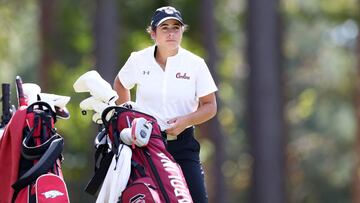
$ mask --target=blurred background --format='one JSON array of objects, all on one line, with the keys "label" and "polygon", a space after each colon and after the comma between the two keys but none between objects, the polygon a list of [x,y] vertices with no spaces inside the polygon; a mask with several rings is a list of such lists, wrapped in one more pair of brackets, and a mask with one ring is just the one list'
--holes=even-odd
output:
[{"label": "blurred background", "polygon": [[82,191],[93,174],[94,160],[93,140],[97,132],[97,126],[91,123],[91,115],[83,116],[79,107],[80,101],[88,97],[87,93],[75,94],[72,85],[79,76],[89,70],[96,69],[111,85],[117,73],[131,53],[154,44],[145,30],[150,23],[151,17],[156,8],[166,5],[172,5],[182,12],[185,23],[189,25],[189,30],[184,34],[182,46],[192,51],[205,59],[219,88],[217,117],[198,128],[197,136],[201,143],[201,156],[206,173],[206,181],[210,202],[254,202],[258,203],[305,202],[309,203],[330,202],[360,202],[360,193],[358,156],[360,148],[360,135],[358,129],[360,120],[358,112],[360,107],[359,46],[360,2],[356,0],[282,0],[167,0],[121,0],[76,0],[0,0],[0,83],[11,83],[12,103],[16,105],[15,76],[20,75],[24,82],[39,83],[43,92],[71,96],[68,108],[72,117],[68,120],[59,120],[56,125],[59,131],[65,138],[63,170],[69,193],[72,202],[95,202],[94,198]]}]

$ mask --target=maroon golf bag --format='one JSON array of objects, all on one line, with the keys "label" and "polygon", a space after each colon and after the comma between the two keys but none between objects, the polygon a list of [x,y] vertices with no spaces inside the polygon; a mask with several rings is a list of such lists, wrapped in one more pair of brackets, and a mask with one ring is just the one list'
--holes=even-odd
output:
[{"label": "maroon golf bag", "polygon": [[[122,193],[121,198],[119,202],[127,203],[138,202],[164,202],[168,203],[177,202],[193,202],[181,169],[167,150],[158,124],[155,118],[147,114],[130,109],[126,107],[115,106],[113,107],[108,107],[102,114],[102,119],[107,133],[115,148],[120,144],[122,144],[120,137],[120,133],[122,129],[130,127],[133,119],[141,117],[152,123],[152,132],[148,144],[142,147],[138,147],[134,145],[130,146],[132,149],[131,174],[128,183],[128,185]],[[92,194],[96,193],[97,187],[93,187],[95,182],[99,184],[102,181],[94,181],[94,177],[86,189],[86,191]],[[106,121],[106,117],[109,112],[112,112],[112,118]],[[95,173],[95,176],[100,176],[99,173]],[[106,160],[106,154],[104,160]]]}]

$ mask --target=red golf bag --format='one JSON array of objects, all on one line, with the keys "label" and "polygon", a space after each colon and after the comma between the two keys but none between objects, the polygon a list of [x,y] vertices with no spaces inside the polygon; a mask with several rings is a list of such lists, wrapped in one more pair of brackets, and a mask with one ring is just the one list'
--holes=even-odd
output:
[{"label": "red golf bag", "polygon": [[[119,202],[127,203],[138,202],[164,202],[168,203],[177,202],[193,202],[181,169],[167,150],[158,124],[155,118],[147,114],[124,107],[114,106],[116,107],[108,107],[102,114],[102,119],[107,133],[115,148],[121,143],[120,134],[121,130],[129,127],[134,119],[141,117],[152,123],[152,130],[148,145],[141,147],[139,147],[132,145],[132,163],[131,174],[128,183],[128,185],[122,193],[121,198]],[[94,187],[94,177],[85,190],[94,195],[98,187]],[[108,120],[105,119],[109,112],[112,113],[112,117]],[[99,186],[101,181],[97,181]],[[94,176],[99,176],[99,173]]]},{"label": "red golf bag", "polygon": [[56,131],[54,124],[56,121],[56,115],[49,104],[44,102],[35,102],[28,107],[20,88],[19,95],[19,108],[15,112],[8,124],[6,125],[4,133],[0,138],[0,177],[1,182],[0,187],[0,203],[68,203],[69,201],[67,190],[63,178],[60,165],[62,158],[61,154],[64,142],[62,137]]},{"label": "red golf bag", "polygon": [[43,102],[39,102],[33,104],[26,108],[22,108],[16,111],[13,117],[8,124],[0,141],[0,157],[3,163],[0,169],[0,173],[5,178],[1,178],[4,183],[0,184],[1,196],[0,203],[41,203],[49,203],[53,202],[62,203],[68,203],[69,201],[67,190],[63,178],[60,165],[62,158],[61,154],[64,142],[62,137],[56,133],[54,126],[55,120],[55,116],[48,104]]}]

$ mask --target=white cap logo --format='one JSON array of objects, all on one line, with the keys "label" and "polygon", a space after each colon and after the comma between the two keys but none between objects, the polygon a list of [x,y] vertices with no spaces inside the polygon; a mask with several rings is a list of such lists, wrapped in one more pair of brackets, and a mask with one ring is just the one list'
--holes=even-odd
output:
[{"label": "white cap logo", "polygon": [[164,13],[170,14],[170,15],[175,13],[174,8],[170,7],[166,7],[164,11],[166,12]]},{"label": "white cap logo", "polygon": [[64,194],[56,190],[52,190],[42,193],[45,197],[46,199],[51,198],[55,198],[59,196],[63,196]]}]

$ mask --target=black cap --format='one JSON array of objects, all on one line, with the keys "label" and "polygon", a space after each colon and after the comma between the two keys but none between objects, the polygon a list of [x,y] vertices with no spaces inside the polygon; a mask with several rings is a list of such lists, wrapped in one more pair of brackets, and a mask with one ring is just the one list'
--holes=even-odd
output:
[{"label": "black cap", "polygon": [[154,29],[159,25],[166,20],[170,19],[174,19],[178,21],[183,25],[184,25],[184,23],[180,12],[173,7],[169,6],[165,6],[157,9],[154,14],[151,21],[151,25],[152,29]]}]

